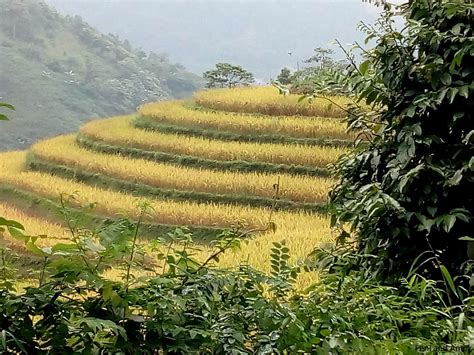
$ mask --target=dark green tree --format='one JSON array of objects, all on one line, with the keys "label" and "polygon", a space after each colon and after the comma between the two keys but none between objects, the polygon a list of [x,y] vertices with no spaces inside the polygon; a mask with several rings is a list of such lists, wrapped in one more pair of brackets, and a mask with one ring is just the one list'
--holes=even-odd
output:
[{"label": "dark green tree", "polygon": [[286,67],[281,69],[280,73],[277,77],[277,81],[282,84],[285,85],[287,85],[291,83],[292,79],[291,71],[287,68]]},{"label": "dark green tree", "polygon": [[[375,39],[377,44],[373,50],[364,52],[365,61],[354,69],[346,85],[366,107],[350,107],[349,125],[362,131],[368,141],[338,162],[336,168],[340,181],[330,195],[333,224],[341,226],[348,223],[356,237],[359,254],[376,256],[363,258],[363,265],[387,281],[398,282],[400,276],[405,276],[415,267],[419,273],[446,281],[453,293],[457,292],[449,275],[466,275],[472,254],[474,201],[474,95],[474,71],[473,8],[470,1],[458,0],[444,1],[413,0],[394,11],[385,3],[385,14],[379,23],[379,29],[362,25],[369,39]],[[406,19],[406,27],[401,31],[395,30],[394,13],[403,13]],[[345,231],[341,237],[349,237]]]},{"label": "dark green tree", "polygon": [[238,65],[234,65],[227,63],[217,63],[215,69],[207,71],[202,75],[206,81],[206,88],[232,88],[238,86],[247,86],[251,84],[255,81],[253,74],[244,69]]}]

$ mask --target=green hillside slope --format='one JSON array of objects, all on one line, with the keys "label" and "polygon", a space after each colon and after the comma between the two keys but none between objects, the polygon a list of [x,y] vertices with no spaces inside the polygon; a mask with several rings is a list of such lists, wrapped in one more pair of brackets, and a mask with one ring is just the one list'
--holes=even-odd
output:
[{"label": "green hillside slope", "polygon": [[5,124],[0,132],[0,150],[22,148],[41,138],[77,129],[86,120],[97,117],[130,111],[143,102],[188,96],[202,85],[199,77],[186,71],[183,66],[171,63],[158,54],[147,54],[115,36],[101,34],[77,17],[63,17],[42,2],[31,0],[3,0],[0,4],[0,98],[18,106],[12,121]]}]

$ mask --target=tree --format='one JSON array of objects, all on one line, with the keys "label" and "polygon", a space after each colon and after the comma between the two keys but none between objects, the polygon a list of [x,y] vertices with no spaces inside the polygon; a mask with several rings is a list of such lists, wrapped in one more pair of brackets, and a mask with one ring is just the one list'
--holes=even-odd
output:
[{"label": "tree", "polygon": [[[358,253],[365,256],[361,265],[388,282],[399,283],[399,278],[413,271],[440,280],[444,279],[453,295],[458,296],[459,289],[454,286],[452,275],[463,281],[466,290],[473,254],[472,223],[474,216],[474,95],[474,49],[472,20],[474,10],[468,1],[436,1],[414,0],[396,10],[403,13],[407,20],[405,29],[400,32],[394,28],[394,12],[386,3],[384,17],[379,21],[381,32],[369,26],[362,26],[368,37],[377,39],[377,46],[372,50],[364,52],[364,61],[354,69],[345,85],[353,91],[356,98],[367,105],[362,108],[354,106],[349,109],[349,125],[360,129],[368,141],[340,160],[335,167],[341,180],[329,196],[334,225],[341,227],[348,223],[356,237]],[[341,241],[350,235],[346,232],[342,232]]]},{"label": "tree", "polygon": [[25,28],[29,24],[26,17],[27,13],[27,7],[24,0],[19,1],[11,2],[3,4],[0,10],[0,16],[5,25],[10,28],[10,33],[12,38],[15,39],[17,38],[18,30],[18,25],[21,23]]},{"label": "tree", "polygon": [[251,84],[255,81],[253,74],[244,69],[238,65],[234,65],[227,63],[216,63],[216,69],[210,70],[205,72],[203,76],[206,81],[206,88],[214,88],[218,87],[222,88],[226,87],[230,88],[238,86],[247,86]]},{"label": "tree", "polygon": [[284,67],[286,68],[282,68],[280,73],[277,77],[277,80],[280,84],[287,85],[291,83],[292,79],[291,71],[288,68]]},{"label": "tree", "polygon": [[311,65],[315,65],[321,69],[325,68],[326,67],[331,67],[335,64],[331,56],[334,54],[333,50],[319,47],[318,47],[314,49],[314,54],[309,58],[303,61],[306,63]]}]

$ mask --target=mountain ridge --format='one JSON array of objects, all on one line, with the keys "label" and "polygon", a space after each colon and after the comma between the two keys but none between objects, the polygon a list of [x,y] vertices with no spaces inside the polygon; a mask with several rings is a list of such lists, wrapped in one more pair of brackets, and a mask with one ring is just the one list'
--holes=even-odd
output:
[{"label": "mountain ridge", "polygon": [[147,53],[114,35],[100,33],[78,16],[63,16],[43,1],[29,0],[2,0],[0,6],[0,100],[14,104],[18,109],[9,116],[13,119],[3,124],[0,133],[0,150],[24,149],[39,139],[75,130],[84,122],[94,118],[130,112],[142,103],[189,96],[202,85],[202,79],[186,70],[182,65],[169,62],[164,54]]}]

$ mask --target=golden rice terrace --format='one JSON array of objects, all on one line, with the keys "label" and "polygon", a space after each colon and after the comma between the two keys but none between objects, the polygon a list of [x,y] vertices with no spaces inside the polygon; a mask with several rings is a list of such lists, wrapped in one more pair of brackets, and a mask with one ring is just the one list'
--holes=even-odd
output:
[{"label": "golden rice terrace", "polygon": [[[2,153],[0,161],[0,215],[24,223],[31,234],[49,235],[38,244],[47,245],[69,238],[56,208],[68,195],[75,195],[68,202],[81,215],[85,215],[92,220],[105,218],[115,219],[124,214],[133,219],[138,219],[140,201],[148,201],[152,208],[144,220],[144,240],[184,226],[194,232],[196,241],[204,246],[224,229],[235,228],[256,231],[239,252],[225,254],[221,262],[228,267],[245,261],[266,271],[272,242],[285,240],[295,261],[303,257],[316,245],[331,241],[329,223],[325,215],[326,196],[333,182],[328,172],[328,165],[350,149],[352,137],[345,130],[342,110],[325,100],[299,101],[297,96],[283,97],[272,87],[261,87],[203,91],[196,94],[194,100],[162,102],[143,105],[136,114],[89,122],[77,134],[61,136],[37,143],[27,152]],[[21,245],[4,232],[3,243],[21,250]],[[331,99],[344,105],[344,97]],[[93,203],[93,208],[82,208]]]}]

